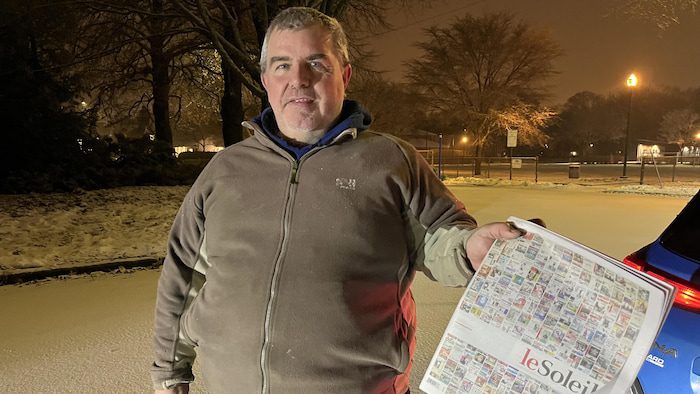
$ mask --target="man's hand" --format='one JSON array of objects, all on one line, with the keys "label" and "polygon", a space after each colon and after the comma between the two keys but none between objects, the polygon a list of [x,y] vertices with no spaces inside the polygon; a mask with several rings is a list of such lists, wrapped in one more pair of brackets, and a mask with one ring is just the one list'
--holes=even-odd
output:
[{"label": "man's hand", "polygon": [[179,384],[171,388],[162,390],[155,390],[155,394],[188,394],[189,392],[189,385],[187,384]]},{"label": "man's hand", "polygon": [[483,260],[494,241],[498,239],[509,240],[525,235],[525,231],[521,230],[506,222],[498,222],[496,223],[491,223],[478,227],[468,239],[465,246],[468,258],[475,271],[478,270]]}]

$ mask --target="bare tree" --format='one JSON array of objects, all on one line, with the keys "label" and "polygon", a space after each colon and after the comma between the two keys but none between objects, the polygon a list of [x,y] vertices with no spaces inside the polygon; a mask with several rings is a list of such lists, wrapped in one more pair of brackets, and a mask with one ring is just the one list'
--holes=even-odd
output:
[{"label": "bare tree", "polygon": [[660,131],[659,136],[667,142],[678,144],[681,148],[695,140],[695,135],[700,128],[700,115],[689,109],[682,109],[680,110],[674,110],[669,112],[664,115],[659,127]]},{"label": "bare tree", "polygon": [[588,91],[581,91],[570,97],[564,105],[559,115],[556,126],[547,129],[552,139],[553,148],[563,155],[572,151],[578,152],[584,157],[590,156],[594,150],[601,155],[603,146],[616,145],[615,141],[619,141],[624,135],[625,119],[623,111],[616,107],[614,97],[607,97]]},{"label": "bare tree", "polygon": [[[476,156],[483,157],[483,149],[499,132],[503,132],[503,120],[506,112],[511,123],[528,124],[527,120],[515,122],[513,116],[519,114],[526,117],[546,94],[545,80],[554,74],[553,62],[561,53],[558,45],[544,32],[534,30],[524,23],[516,21],[512,14],[496,13],[479,17],[467,16],[459,19],[449,27],[432,27],[426,30],[427,40],[416,44],[424,52],[421,57],[408,63],[408,77],[412,84],[423,96],[430,110],[455,123],[454,130],[467,129],[475,138]],[[477,162],[477,175],[481,171]]]},{"label": "bare tree", "polygon": [[156,140],[163,142],[168,147],[172,147],[172,137],[171,114],[178,111],[177,105],[172,106],[172,85],[180,78],[187,78],[189,69],[203,67],[196,60],[197,52],[205,50],[209,45],[195,30],[184,25],[184,20],[165,0],[124,0],[108,2],[97,0],[81,0],[74,4],[85,12],[78,29],[83,33],[74,48],[74,63],[82,65],[81,71],[92,76],[92,94],[99,103],[105,100],[109,101],[129,90],[141,90],[138,101],[132,104],[127,113],[146,105],[152,110]]},{"label": "bare tree", "polygon": [[181,99],[181,109],[175,118],[174,127],[174,139],[182,145],[190,145],[195,142],[203,152],[211,142],[222,143],[221,132],[220,98],[219,94],[222,90],[222,80],[220,75],[212,75],[202,82],[203,86],[198,86],[182,83],[176,86],[176,93]]},{"label": "bare tree", "polygon": [[550,138],[542,131],[551,121],[557,114],[553,110],[546,108],[542,108],[535,105],[520,102],[510,107],[500,111],[496,111],[493,115],[496,125],[502,130],[518,130],[518,140],[526,145],[535,146],[543,146]]},{"label": "bare tree", "polygon": [[396,135],[403,135],[410,134],[417,129],[425,128],[429,122],[421,101],[420,96],[411,91],[409,85],[388,81],[378,74],[365,74],[353,79],[348,92],[348,97],[359,101],[368,109],[372,116],[372,127],[377,130]]}]

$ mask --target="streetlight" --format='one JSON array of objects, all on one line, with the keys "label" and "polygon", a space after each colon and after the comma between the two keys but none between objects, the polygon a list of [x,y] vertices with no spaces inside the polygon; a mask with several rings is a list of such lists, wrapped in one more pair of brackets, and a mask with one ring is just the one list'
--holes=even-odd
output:
[{"label": "streetlight", "polygon": [[[468,137],[466,134],[462,136],[461,141],[460,141],[463,146],[462,147],[462,153],[461,166],[465,166],[466,164],[466,150],[468,141]],[[464,129],[465,134],[466,133],[466,129]],[[459,165],[458,167],[458,172],[459,170]]]},{"label": "streetlight", "polygon": [[464,133],[461,139],[461,143],[464,145],[463,156],[465,156],[466,146],[466,145],[468,142],[467,129],[465,128],[464,127],[463,132]]},{"label": "streetlight", "polygon": [[627,178],[627,169],[628,151],[630,128],[630,120],[631,114],[632,98],[634,89],[638,84],[638,77],[633,73],[629,75],[626,81],[627,86],[629,91],[629,95],[627,117],[626,131],[625,136],[625,141],[623,149],[624,153],[623,154],[623,169],[622,178]]},{"label": "streetlight", "polygon": [[463,157],[467,156],[466,155],[466,151],[468,140],[468,136],[464,135],[461,139],[461,143],[463,146]]}]

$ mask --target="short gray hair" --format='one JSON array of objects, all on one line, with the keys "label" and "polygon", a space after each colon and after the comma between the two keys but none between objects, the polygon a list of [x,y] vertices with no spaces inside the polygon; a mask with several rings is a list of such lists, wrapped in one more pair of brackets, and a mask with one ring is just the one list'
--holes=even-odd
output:
[{"label": "short gray hair", "polygon": [[350,63],[347,36],[344,31],[338,20],[323,13],[315,9],[307,7],[291,7],[283,10],[275,17],[268,27],[261,50],[260,63],[261,74],[266,71],[267,64],[267,55],[269,39],[273,31],[278,30],[299,30],[314,26],[319,26],[326,30],[331,36],[336,54],[342,65]]}]

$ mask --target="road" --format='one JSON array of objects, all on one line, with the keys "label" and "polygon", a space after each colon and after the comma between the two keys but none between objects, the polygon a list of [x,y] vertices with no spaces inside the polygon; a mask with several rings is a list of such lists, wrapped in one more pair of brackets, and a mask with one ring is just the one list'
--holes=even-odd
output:
[{"label": "road", "polygon": [[[0,287],[0,309],[4,317],[0,320],[0,393],[59,393],[74,392],[147,393],[151,391],[148,370],[150,362],[150,341],[157,269],[117,275],[106,274],[63,280],[54,280],[20,286],[16,285]],[[521,188],[455,187],[453,191],[482,223],[504,219],[510,214],[526,218],[539,216],[548,223],[549,228],[582,242],[616,258],[622,258],[630,251],[654,239],[689,198],[610,194],[591,191],[542,190]],[[418,342],[412,385],[413,391],[418,392],[418,383],[463,290],[439,287],[419,274],[414,284],[419,319]],[[206,392],[197,382],[193,387],[192,393]]]}]

